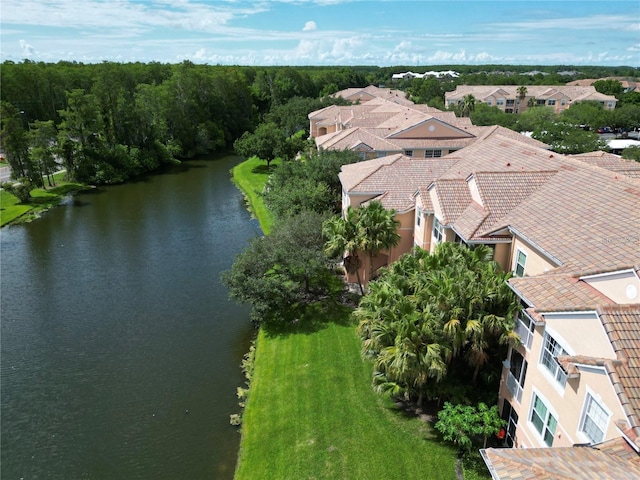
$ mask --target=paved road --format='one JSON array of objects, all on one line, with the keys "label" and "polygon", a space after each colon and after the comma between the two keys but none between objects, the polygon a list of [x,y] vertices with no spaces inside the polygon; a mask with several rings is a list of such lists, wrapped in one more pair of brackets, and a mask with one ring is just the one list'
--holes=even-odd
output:
[{"label": "paved road", "polygon": [[0,167],[0,183],[2,183],[10,180],[10,173],[11,175],[10,167],[6,166],[2,166],[4,167]]}]

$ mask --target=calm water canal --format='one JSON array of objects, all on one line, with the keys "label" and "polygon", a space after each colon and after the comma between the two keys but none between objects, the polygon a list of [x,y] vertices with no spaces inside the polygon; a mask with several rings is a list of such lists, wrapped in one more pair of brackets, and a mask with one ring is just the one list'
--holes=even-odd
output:
[{"label": "calm water canal", "polygon": [[177,169],[132,184],[110,187],[78,195],[29,224],[1,229],[1,317],[1,479],[232,479],[241,435],[229,423],[229,414],[238,412],[235,388],[244,383],[239,365],[251,338],[248,309],[229,301],[226,289],[220,284],[219,275],[259,230],[246,211],[242,196],[230,180],[229,170],[239,159],[194,160]]}]

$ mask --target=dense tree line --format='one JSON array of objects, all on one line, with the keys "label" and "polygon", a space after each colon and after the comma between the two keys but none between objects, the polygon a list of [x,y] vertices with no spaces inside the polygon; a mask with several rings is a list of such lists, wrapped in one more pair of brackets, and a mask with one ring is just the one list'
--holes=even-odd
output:
[{"label": "dense tree line", "polygon": [[[353,85],[366,85],[366,79],[355,70],[343,68],[303,69],[288,67],[252,67],[196,65],[187,61],[179,64],[137,63],[124,64],[105,62],[100,64],[13,62],[6,61],[0,71],[2,111],[2,147],[16,178],[24,178],[38,186],[43,185],[42,176],[60,165],[65,167],[71,180],[94,184],[119,182],[154,170],[166,163],[229,149],[246,132],[251,132],[264,121],[278,122],[277,134],[289,139],[296,131],[308,130],[307,112],[321,107],[320,96]],[[301,145],[283,143],[283,152],[292,155]]]}]

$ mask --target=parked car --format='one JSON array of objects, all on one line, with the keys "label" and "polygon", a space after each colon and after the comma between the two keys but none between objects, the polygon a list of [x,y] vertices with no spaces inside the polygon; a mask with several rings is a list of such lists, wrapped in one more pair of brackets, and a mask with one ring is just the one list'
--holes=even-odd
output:
[{"label": "parked car", "polygon": [[597,129],[597,133],[601,134],[610,133],[614,133],[612,128],[610,127],[601,127]]}]

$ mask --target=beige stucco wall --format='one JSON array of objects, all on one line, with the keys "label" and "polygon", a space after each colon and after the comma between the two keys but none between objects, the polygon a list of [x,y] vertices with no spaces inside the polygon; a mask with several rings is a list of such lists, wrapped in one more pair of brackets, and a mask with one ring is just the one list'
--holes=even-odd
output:
[{"label": "beige stucco wall", "polygon": [[584,281],[599,291],[618,304],[640,303],[640,280],[633,270],[629,270],[616,273],[585,278]]},{"label": "beige stucco wall", "polygon": [[[421,248],[426,250],[430,250],[431,237],[431,233],[433,226],[433,215],[423,212],[420,227],[415,222],[414,233],[414,243]],[[415,211],[418,212],[417,208]]]},{"label": "beige stucco wall", "polygon": [[511,267],[511,262],[510,264],[511,256],[511,243],[499,243],[495,245],[494,256],[494,260],[500,265],[502,269],[506,271],[510,271]]},{"label": "beige stucco wall", "polygon": [[523,251],[527,256],[524,273],[527,276],[533,276],[541,274],[555,268],[555,265],[550,260],[545,257],[534,247],[519,237],[514,236],[513,238],[511,252],[511,259],[509,268],[510,272],[514,270],[515,264],[517,258],[516,254],[517,250]]},{"label": "beige stucco wall", "polygon": [[[553,414],[558,422],[552,447],[572,446],[577,443],[584,443],[588,440],[579,430],[588,391],[612,415],[609,419],[605,439],[619,437],[619,432],[615,426],[615,421],[627,419],[608,376],[602,370],[581,368],[579,378],[568,379],[563,389],[540,363],[545,326],[536,327],[531,349],[527,350],[524,346],[516,347],[528,362],[521,403],[512,397],[506,385],[508,370],[503,368],[501,383],[499,393],[500,399],[507,399],[518,414],[518,423],[516,431],[516,447],[547,447],[529,420],[531,412],[534,393],[540,397]],[[563,326],[560,319],[553,319],[553,336],[576,354],[585,353],[593,346],[592,352],[599,352],[610,358],[614,358],[611,347],[603,344],[602,337],[602,327],[598,319],[583,319],[579,321],[566,318]],[[597,339],[589,339],[590,334]]]},{"label": "beige stucco wall", "polygon": [[616,358],[615,353],[609,341],[601,321],[594,312],[569,312],[558,315],[549,314],[545,315],[546,328],[550,335],[560,342],[565,349],[572,355],[586,355],[594,357],[612,358]]},{"label": "beige stucco wall", "polygon": [[472,136],[446,124],[433,120],[431,120],[408,130],[389,137],[393,139],[414,139],[418,138],[423,139],[448,139],[466,137]]}]

